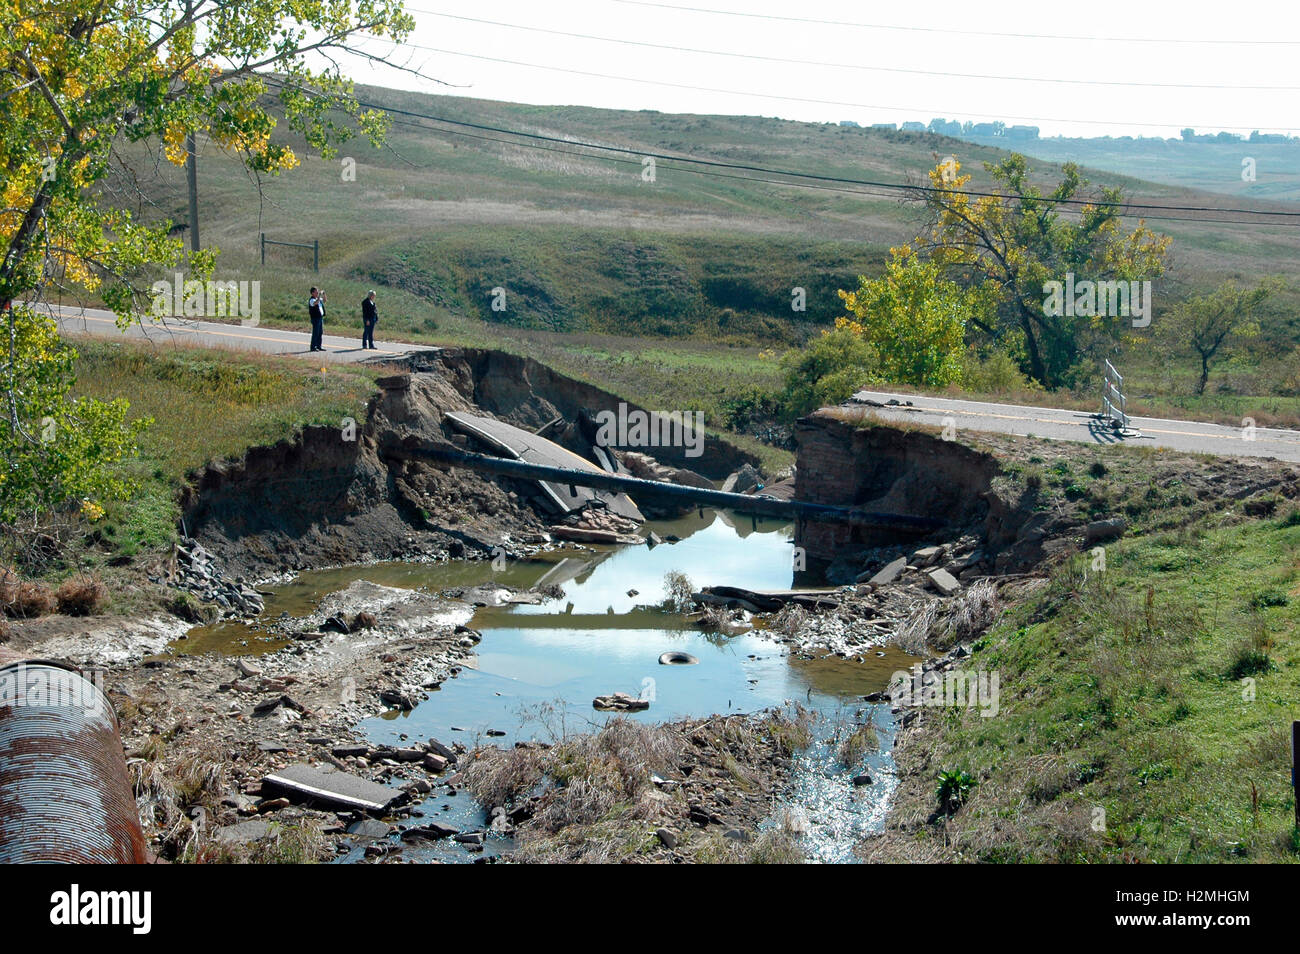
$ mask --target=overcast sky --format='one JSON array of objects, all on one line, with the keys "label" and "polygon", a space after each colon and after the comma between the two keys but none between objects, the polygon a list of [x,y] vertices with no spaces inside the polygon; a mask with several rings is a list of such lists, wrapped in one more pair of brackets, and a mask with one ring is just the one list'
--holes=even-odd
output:
[{"label": "overcast sky", "polygon": [[[813,121],[901,122],[935,117],[1038,125],[1044,135],[1139,135],[1176,137],[1184,125],[1202,132],[1300,131],[1300,13],[1294,2],[1212,2],[1164,3],[1106,0],[1079,3],[1005,2],[988,5],[944,0],[880,3],[825,0],[665,0],[664,4],[605,0],[572,0],[544,5],[530,0],[407,0],[419,27],[398,58],[424,73],[465,87],[454,91],[400,72],[359,65],[352,74],[365,83],[535,104],[568,104],[674,112],[761,115]],[[554,35],[546,30],[773,59],[751,59]],[[438,13],[530,28],[524,29],[448,17]],[[392,48],[373,41],[367,48],[388,54]],[[1082,85],[1078,81],[1160,85]],[[841,23],[794,22],[790,17]]]}]

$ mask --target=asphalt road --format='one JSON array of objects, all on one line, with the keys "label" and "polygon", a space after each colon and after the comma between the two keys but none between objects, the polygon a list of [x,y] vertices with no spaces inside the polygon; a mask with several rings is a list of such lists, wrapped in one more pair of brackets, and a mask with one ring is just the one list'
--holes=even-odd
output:
[{"label": "asphalt road", "polygon": [[[1155,418],[1130,417],[1130,432],[1118,435],[1109,424],[1090,412],[968,401],[893,392],[861,391],[854,395],[852,402],[871,406],[873,415],[892,421],[919,421],[938,428],[952,426],[959,430],[983,431],[1104,445],[1119,444],[1158,447],[1223,456],[1269,457],[1300,463],[1300,432],[1262,427],[1249,428]],[[912,402],[913,407],[887,405],[889,401]]]},{"label": "asphalt road", "polygon": [[[1227,456],[1270,457],[1300,463],[1300,432],[1273,428],[1250,428],[1156,418],[1130,417],[1132,431],[1121,434],[1090,412],[970,401],[908,394],[864,390],[855,394],[851,401],[869,406],[878,418],[896,421],[919,421],[940,428],[950,425],[957,428],[1096,444],[1129,444]],[[179,318],[134,325],[123,333],[109,311],[53,306],[40,306],[57,320],[61,334],[150,341],[160,345],[177,344],[236,349],[334,362],[382,361],[436,349],[426,346],[382,341],[382,316],[377,350],[361,350],[359,337],[349,338],[327,335],[323,340],[325,352],[309,352],[310,330],[294,331]]]},{"label": "asphalt road", "polygon": [[278,354],[334,362],[384,361],[422,351],[436,350],[428,346],[386,342],[382,338],[382,314],[377,331],[375,351],[360,348],[360,328],[355,339],[328,335],[323,338],[324,352],[313,353],[309,350],[310,330],[304,317],[304,332],[219,322],[172,318],[135,324],[124,332],[118,328],[113,314],[105,310],[42,305],[37,308],[56,318],[61,336],[79,335],[122,340],[148,341],[161,345],[183,345],[246,350],[266,354]]}]

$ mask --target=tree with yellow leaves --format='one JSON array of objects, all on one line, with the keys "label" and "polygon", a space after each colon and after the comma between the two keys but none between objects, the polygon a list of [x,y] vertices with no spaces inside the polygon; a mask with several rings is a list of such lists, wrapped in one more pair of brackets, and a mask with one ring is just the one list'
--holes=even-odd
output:
[{"label": "tree with yellow leaves", "polygon": [[198,275],[211,274],[211,254],[185,254],[167,222],[144,223],[110,199],[107,188],[115,153],[124,143],[161,142],[167,160],[184,163],[187,137],[199,133],[240,157],[250,169],[273,175],[293,168],[299,160],[291,148],[273,137],[278,122],[270,107],[273,98],[287,127],[303,137],[310,148],[328,156],[357,128],[377,143],[386,129],[383,115],[361,109],[331,54],[353,46],[362,34],[400,42],[414,25],[397,0],[0,0],[0,337],[0,527],[10,530],[39,523],[43,512],[95,507],[94,499],[121,492],[111,475],[111,464],[133,452],[135,429],[126,426],[126,402],[68,401],[73,355],[59,340],[51,321],[32,308],[55,287],[95,293],[126,324],[142,311],[142,292],[134,283],[149,267],[171,267],[184,261]]},{"label": "tree with yellow leaves", "polygon": [[1171,238],[1153,232],[1141,222],[1127,232],[1121,224],[1124,199],[1120,189],[1102,188],[1091,194],[1076,165],[1065,163],[1059,183],[1048,194],[1032,183],[1026,157],[1013,154],[1002,161],[985,165],[996,187],[985,195],[970,191],[971,175],[960,173],[960,164],[950,156],[929,173],[930,186],[918,189],[918,199],[930,210],[930,222],[906,252],[924,253],[962,286],[980,289],[993,306],[990,316],[971,314],[969,324],[995,341],[1009,342],[1022,351],[1026,371],[1045,388],[1066,384],[1090,347],[1111,345],[1121,333],[1123,315],[1044,307],[1048,283],[1065,281],[1070,274],[1093,283],[1149,281],[1163,274]]}]

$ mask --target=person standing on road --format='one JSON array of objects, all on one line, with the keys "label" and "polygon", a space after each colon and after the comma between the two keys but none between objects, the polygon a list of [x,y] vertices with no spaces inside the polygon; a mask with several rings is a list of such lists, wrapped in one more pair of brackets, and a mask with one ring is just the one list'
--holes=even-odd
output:
[{"label": "person standing on road", "polygon": [[370,290],[367,296],[361,303],[363,326],[362,349],[376,349],[374,342],[374,331],[377,320],[376,294],[374,290]]},{"label": "person standing on road", "polygon": [[326,350],[323,347],[323,332],[326,296],[323,290],[318,290],[314,285],[310,290],[310,295],[308,305],[309,314],[312,329],[310,350],[313,352]]}]

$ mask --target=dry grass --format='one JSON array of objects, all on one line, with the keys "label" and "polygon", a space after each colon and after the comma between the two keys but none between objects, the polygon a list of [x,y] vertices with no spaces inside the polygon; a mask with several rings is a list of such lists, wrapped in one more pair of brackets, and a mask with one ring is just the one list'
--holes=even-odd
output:
[{"label": "dry grass", "polygon": [[841,764],[850,768],[858,765],[866,754],[877,750],[879,746],[878,733],[873,723],[867,722],[846,735],[840,743],[837,752],[837,756]]},{"label": "dry grass", "polygon": [[62,582],[53,595],[59,612],[69,616],[88,616],[99,612],[108,598],[108,590],[101,581],[95,578],[71,578]]},{"label": "dry grass", "polygon": [[21,619],[39,617],[53,612],[57,605],[55,596],[50,587],[41,582],[22,580],[13,569],[0,570],[0,607],[4,616]]}]

